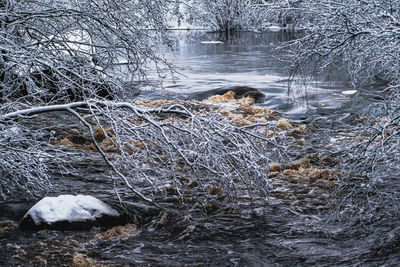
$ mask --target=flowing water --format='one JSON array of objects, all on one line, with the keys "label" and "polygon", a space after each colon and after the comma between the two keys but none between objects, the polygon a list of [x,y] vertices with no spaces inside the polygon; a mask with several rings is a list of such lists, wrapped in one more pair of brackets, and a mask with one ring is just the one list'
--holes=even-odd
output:
[{"label": "flowing water", "polygon": [[[151,207],[143,205],[136,207],[139,217],[136,228],[127,227],[111,236],[104,236],[105,229],[96,228],[89,231],[53,231],[25,232],[18,230],[15,225],[33,203],[21,195],[0,203],[0,266],[70,266],[74,254],[76,266],[94,266],[95,261],[104,264],[127,266],[325,266],[346,265],[395,266],[400,260],[400,252],[398,248],[400,228],[394,228],[389,220],[381,220],[379,228],[375,232],[367,228],[376,227],[355,222],[328,221],[332,207],[329,200],[329,189],[321,185],[310,186],[297,182],[276,179],[272,181],[273,190],[265,201],[253,203],[251,208],[248,198],[244,197],[233,205],[223,205],[210,210],[201,207],[202,196],[190,207],[182,208],[173,195],[161,202],[171,208],[167,219]],[[287,66],[278,59],[285,54],[275,49],[279,44],[294,38],[289,33],[238,33],[228,37],[220,33],[190,32],[171,32],[176,39],[172,52],[161,47],[167,58],[173,60],[179,71],[174,80],[168,79],[163,82],[164,91],[144,90],[140,98],[151,99],[168,96],[189,97],[194,93],[231,85],[243,85],[258,88],[266,95],[266,101],[260,104],[280,111],[291,119],[305,121],[320,119],[335,122],[347,119],[367,105],[372,100],[360,91],[355,95],[348,92],[351,88],[345,75],[333,72],[316,78],[305,86],[295,82],[288,93]],[[53,177],[53,194],[67,193],[92,195],[113,203],[117,203],[105,166],[98,154],[87,150],[70,158],[71,172],[62,174],[55,169]],[[42,125],[54,125],[47,130],[56,131],[57,135],[68,135],[70,130],[81,126],[65,117],[60,123],[60,117],[47,116],[42,119]],[[31,127],[44,127],[32,122]],[[80,255],[84,255],[82,262],[77,261]]]},{"label": "flowing water", "polygon": [[[164,95],[173,96],[189,96],[195,93],[227,86],[247,86],[257,88],[266,95],[265,103],[260,104],[285,113],[290,119],[305,119],[311,117],[340,114],[344,116],[367,104],[371,100],[363,92],[353,90],[346,72],[331,68],[307,81],[298,79],[288,84],[290,62],[284,61],[287,57],[284,51],[277,48],[296,37],[294,33],[270,32],[266,33],[238,32],[227,35],[223,33],[208,33],[201,31],[173,31],[169,33],[175,38],[172,51],[164,46],[160,48],[166,59],[173,62],[178,69],[174,79],[168,78],[161,84],[165,91],[155,90],[147,90],[141,95],[146,98],[160,98]],[[357,94],[357,101],[353,100]]]}]

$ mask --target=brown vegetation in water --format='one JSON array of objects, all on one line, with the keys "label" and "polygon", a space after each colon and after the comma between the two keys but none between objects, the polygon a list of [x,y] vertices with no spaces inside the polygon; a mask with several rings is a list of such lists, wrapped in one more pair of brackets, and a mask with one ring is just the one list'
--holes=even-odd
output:
[{"label": "brown vegetation in water", "polygon": [[[307,190],[314,188],[320,188],[325,191],[334,187],[337,173],[328,168],[320,167],[312,157],[305,154],[303,159],[293,162],[286,151],[295,154],[307,153],[307,138],[305,134],[308,130],[306,125],[297,125],[290,122],[277,112],[264,107],[253,105],[251,101],[245,99],[235,100],[233,92],[229,92],[224,95],[212,98],[212,102],[185,101],[175,100],[137,101],[135,105],[140,111],[153,110],[147,114],[151,120],[138,116],[121,117],[127,124],[128,128],[123,125],[113,125],[111,130],[107,123],[99,122],[105,126],[96,126],[91,119],[94,131],[94,138],[101,149],[106,153],[116,153],[127,160],[121,161],[120,169],[128,174],[132,174],[132,169],[126,167],[129,160],[137,160],[137,166],[146,166],[143,172],[139,174],[143,178],[155,183],[156,187],[164,197],[173,198],[185,205],[200,205],[206,212],[213,212],[215,208],[205,207],[204,203],[216,203],[223,202],[234,197],[242,198],[243,193],[249,182],[253,183],[255,179],[264,180],[268,183],[282,185],[294,184]],[[226,175],[225,179],[232,180],[231,187],[227,188],[226,180],[214,177],[217,172],[210,175],[210,179],[203,179],[203,176],[180,179],[191,172],[190,165],[193,160],[200,162],[209,158],[208,152],[210,137],[202,137],[204,127],[217,127],[212,129],[224,129],[224,137],[232,134],[233,139],[224,139],[222,143],[218,145],[218,151],[225,150],[225,155],[212,164],[220,164],[229,159],[232,149],[245,147],[251,143],[256,145],[257,152],[263,157],[265,169],[250,170],[254,161],[239,168],[229,163],[231,167],[235,168],[235,172],[227,174],[226,168],[217,173]],[[57,141],[57,144],[82,149],[96,150],[88,135],[83,138],[74,138],[67,136]],[[168,136],[167,142],[162,136],[150,135],[146,128],[154,123],[157,129],[162,129]],[[263,190],[268,191],[268,185],[256,185],[252,190]],[[182,130],[189,134],[184,139],[179,136]],[[193,119],[198,120],[199,128],[193,128]],[[167,112],[171,106],[178,106],[182,108]],[[178,145],[182,150],[178,154],[173,151]],[[169,142],[174,142],[172,147],[165,149]],[[149,172],[157,169],[157,176]],[[188,112],[189,116],[183,115],[182,111]],[[197,201],[198,197],[202,199],[202,204]],[[270,152],[275,154],[275,157],[270,157]],[[197,147],[199,143],[205,144],[201,147]],[[137,172],[132,179],[137,179]],[[210,119],[214,124],[209,126]],[[275,160],[281,163],[270,163]],[[235,144],[239,139],[241,144]],[[220,168],[216,165],[208,165],[214,167]],[[221,138],[219,134],[217,141]],[[130,133],[124,130],[129,129]]]},{"label": "brown vegetation in water", "polygon": [[106,231],[95,235],[95,239],[98,240],[104,240],[114,238],[122,239],[123,240],[138,234],[137,228],[135,225],[129,224],[128,225],[120,226],[116,226]]},{"label": "brown vegetation in water", "polygon": [[[90,139],[87,135],[87,137],[81,137],[84,142],[75,142],[76,138],[73,136],[66,136],[53,142],[57,145],[74,148],[77,149],[87,150],[91,150],[95,151],[97,150],[94,144],[92,144]],[[108,152],[117,153],[118,151],[113,142],[108,138],[104,138],[99,140],[101,140],[102,141],[98,141],[99,146],[106,152]]]},{"label": "brown vegetation in water", "polygon": [[[255,124],[259,124],[275,122],[277,130],[286,132],[290,134],[301,134],[306,130],[306,126],[301,124],[297,125],[291,124],[287,119],[283,118],[278,112],[265,107],[254,105],[254,99],[247,97],[236,100],[235,95],[231,90],[223,95],[219,95],[213,96],[201,102],[218,107],[215,111],[220,113],[223,116],[227,118],[230,122],[239,127],[248,126]],[[267,133],[267,137],[271,138],[276,134],[274,131],[270,130]],[[303,138],[301,144],[305,143]]]},{"label": "brown vegetation in water", "polygon": [[120,265],[106,265],[99,263],[93,259],[89,257],[80,253],[76,253],[73,257],[71,267],[111,267],[122,266]]},{"label": "brown vegetation in water", "polygon": [[222,95],[216,95],[209,97],[207,100],[203,101],[207,103],[210,102],[214,103],[229,102],[236,101],[235,98],[235,93],[232,91],[230,91]]},{"label": "brown vegetation in water", "polygon": [[[201,102],[193,101],[188,102],[176,100],[135,101],[135,104],[146,108],[153,107],[157,107],[161,108],[169,105],[178,103],[190,108],[192,107],[191,111],[195,114],[199,112],[209,112],[219,114],[228,119],[230,123],[239,127],[255,125],[269,125],[263,131],[266,138],[275,138],[283,134],[291,138],[292,145],[296,147],[306,146],[306,142],[303,135],[306,130],[306,125],[296,125],[292,124],[286,119],[281,117],[279,113],[268,108],[254,105],[250,98],[235,99],[235,94],[231,91],[223,95],[212,96],[208,99]],[[281,178],[302,181],[308,184],[312,184],[318,181],[323,181],[331,186],[333,177],[337,175],[327,169],[320,169],[314,166],[309,166],[310,160],[308,156],[302,160],[281,166],[279,163],[271,163],[268,177]],[[130,154],[141,153],[145,150],[150,148],[157,149],[150,143],[156,140],[119,140],[118,145],[116,138],[112,129],[94,126],[94,136],[100,147],[104,152],[117,153],[121,153],[119,145],[121,146]],[[85,149],[96,150],[95,145],[90,142],[89,136],[77,138],[73,135],[66,136],[56,141],[55,144],[80,149]],[[181,125],[190,122],[184,118],[175,116],[156,117],[159,122],[176,125]],[[191,191],[185,185],[174,182],[172,184],[173,191],[179,188],[180,191]],[[152,159],[156,161],[162,160],[166,157],[160,154],[159,157]],[[140,126],[145,122],[142,120],[137,120],[135,125]],[[183,160],[181,157],[178,162]]]},{"label": "brown vegetation in water", "polygon": [[315,154],[312,154],[293,162],[282,164],[275,162],[270,163],[269,167],[271,172],[267,176],[274,179],[282,179],[290,181],[292,183],[302,183],[309,186],[315,186],[325,188],[332,188],[338,178],[338,171],[327,168],[319,168],[312,164],[312,160],[314,160],[316,156]]},{"label": "brown vegetation in water", "polygon": [[0,233],[8,231],[10,231],[14,230],[18,228],[18,226],[15,222],[7,220],[3,221],[0,221]]}]

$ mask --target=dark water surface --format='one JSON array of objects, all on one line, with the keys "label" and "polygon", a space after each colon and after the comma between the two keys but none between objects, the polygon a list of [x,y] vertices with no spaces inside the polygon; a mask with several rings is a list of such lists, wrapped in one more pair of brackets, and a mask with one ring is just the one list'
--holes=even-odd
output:
[{"label": "dark water surface", "polygon": [[[248,198],[244,196],[234,205],[225,204],[211,210],[204,209],[204,200],[201,195],[192,205],[181,206],[174,195],[160,201],[171,210],[167,222],[160,224],[162,216],[158,211],[143,205],[135,207],[140,218],[136,231],[126,238],[119,236],[103,239],[95,237],[106,230],[97,228],[90,231],[55,231],[23,232],[14,227],[33,203],[20,194],[13,199],[0,202],[0,255],[0,266],[70,266],[73,255],[80,253],[101,263],[120,266],[396,266],[400,261],[400,228],[394,228],[391,220],[372,220],[369,225],[352,220],[344,222],[329,219],[332,212],[329,190],[320,185],[311,186],[286,180],[271,180],[273,189],[265,201],[256,201],[251,208]],[[276,58],[284,55],[275,49],[281,43],[294,37],[285,33],[238,33],[228,38],[218,33],[190,32],[171,32],[176,38],[173,52],[165,51],[167,58],[173,59],[182,76],[177,76],[175,81],[167,80],[162,84],[169,96],[184,95],[230,85],[245,85],[260,89],[267,97],[263,105],[280,110],[291,118],[300,120],[322,118],[329,121],[345,119],[356,113],[371,100],[367,96],[342,94],[351,89],[345,77],[339,73],[328,73],[305,87],[296,82],[289,95],[287,89],[287,66]],[[98,154],[90,151],[82,151],[80,155],[71,156],[69,172],[62,173],[54,169],[52,195],[64,193],[93,195],[111,204],[118,203],[105,165]],[[63,136],[69,135],[69,130],[81,127],[71,119],[49,116],[42,119],[42,124],[32,123],[32,127],[40,128],[45,126]],[[163,94],[149,90],[140,97],[147,99],[159,98]],[[10,220],[7,228],[4,220]]]}]

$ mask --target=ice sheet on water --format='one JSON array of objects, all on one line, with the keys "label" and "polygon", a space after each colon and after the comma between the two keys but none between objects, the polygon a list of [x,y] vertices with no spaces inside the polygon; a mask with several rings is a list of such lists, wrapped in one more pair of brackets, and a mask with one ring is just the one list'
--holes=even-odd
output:
[{"label": "ice sheet on water", "polygon": [[222,43],[224,42],[215,40],[213,41],[201,41],[202,44],[224,44]]},{"label": "ice sheet on water", "polygon": [[345,90],[341,92],[343,95],[352,95],[357,93],[359,91],[355,90]]}]

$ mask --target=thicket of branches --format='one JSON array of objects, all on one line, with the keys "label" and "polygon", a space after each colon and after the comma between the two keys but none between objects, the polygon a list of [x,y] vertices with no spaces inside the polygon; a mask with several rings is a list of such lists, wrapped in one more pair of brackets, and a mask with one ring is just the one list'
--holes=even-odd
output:
[{"label": "thicket of branches", "polygon": [[49,155],[44,151],[42,142],[39,142],[30,129],[24,129],[20,126],[11,122],[6,123],[0,120],[0,174],[1,178],[0,183],[0,198],[5,199],[20,191],[25,192],[33,196],[37,195],[45,191],[49,185],[48,175],[45,174],[48,172],[48,167],[45,163]]},{"label": "thicket of branches", "polygon": [[[49,136],[40,132],[33,132],[21,124],[19,118],[39,118],[44,113],[67,112],[86,127],[95,149],[100,153],[110,169],[111,176],[117,189],[121,183],[135,195],[148,202],[157,205],[150,197],[163,191],[158,187],[171,182],[181,197],[180,187],[182,182],[179,178],[184,171],[189,172],[206,193],[209,186],[222,187],[228,197],[235,198],[238,186],[252,195],[265,195],[268,189],[266,174],[270,157],[279,158],[285,150],[274,138],[265,138],[266,134],[255,129],[235,127],[221,116],[210,112],[194,114],[181,104],[168,107],[152,108],[139,107],[129,103],[129,88],[124,87],[127,81],[145,78],[149,62],[154,69],[160,64],[168,65],[153,49],[158,41],[168,41],[164,35],[164,16],[174,4],[166,1],[120,1],[98,0],[71,1],[37,0],[20,1],[16,0],[2,0],[0,18],[0,169],[2,178],[0,182],[0,193],[3,198],[12,196],[18,188],[32,195],[42,194],[50,184],[49,167],[55,164],[63,167],[68,157],[65,151],[55,149]],[[143,192],[138,188],[150,188],[150,191]],[[171,121],[165,121],[165,116],[172,116]],[[117,100],[107,102],[105,98]],[[264,131],[272,127],[267,124]]]},{"label": "thicket of branches", "polygon": [[[33,103],[49,103],[74,101],[96,96],[114,98],[124,91],[128,92],[130,88],[123,88],[132,81],[136,82],[146,76],[146,68],[150,62],[157,66],[166,64],[163,58],[154,52],[154,46],[160,42],[168,41],[164,34],[165,30],[164,14],[171,7],[165,0],[149,1],[145,0],[135,1],[85,0],[81,1],[31,0],[24,1],[16,0],[0,0],[0,99],[1,103],[19,102],[11,107],[15,109],[24,103],[27,107]],[[144,29],[156,29],[148,32]]]},{"label": "thicket of branches", "polygon": [[379,210],[380,214],[398,211],[398,181],[399,167],[398,156],[399,152],[398,125],[400,99],[398,95],[400,80],[400,2],[379,0],[375,1],[303,1],[300,6],[303,15],[301,24],[304,28],[304,36],[291,42],[286,46],[292,54],[290,58],[294,75],[304,74],[309,76],[332,67],[343,68],[349,73],[354,87],[365,89],[370,87],[375,90],[374,85],[386,86],[387,99],[372,106],[365,112],[363,120],[349,129],[344,124],[334,144],[336,153],[327,152],[337,158],[336,167],[342,175],[338,182],[338,193],[341,197],[341,202],[338,206],[341,212],[351,212],[364,216],[367,210],[371,220]]},{"label": "thicket of branches", "polygon": [[352,215],[369,221],[380,220],[382,216],[390,217],[399,212],[399,185],[398,178],[400,174],[400,129],[399,125],[400,115],[400,96],[397,87],[388,94],[385,100],[371,105],[363,113],[358,121],[348,129],[344,127],[335,136],[336,141],[326,155],[335,157],[336,167],[341,174],[337,184],[336,193],[340,200],[337,206],[338,214]]},{"label": "thicket of branches", "polygon": [[245,30],[254,29],[262,29],[269,25],[268,20],[268,13],[264,4],[260,3],[260,1],[246,0],[218,0],[216,1],[202,0],[200,1],[186,1],[186,11],[188,14],[188,19],[189,23],[207,28],[212,30],[221,31]]},{"label": "thicket of branches", "polygon": [[[183,198],[186,182],[181,177],[182,172],[190,173],[206,193],[210,185],[224,189],[229,198],[235,198],[238,188],[258,196],[265,196],[268,188],[267,174],[269,161],[281,159],[285,154],[285,138],[266,137],[269,130],[276,132],[271,123],[250,127],[235,127],[218,114],[211,112],[194,112],[184,105],[174,104],[158,107],[141,107],[128,103],[129,90],[126,81],[145,79],[149,62],[155,69],[159,64],[168,65],[153,49],[158,40],[168,42],[163,33],[165,29],[164,17],[175,4],[160,0],[121,1],[99,0],[69,1],[43,0],[0,0],[0,176],[0,192],[2,197],[7,197],[19,188],[34,195],[45,190],[49,184],[48,167],[55,162],[63,164],[66,151],[54,151],[50,139],[23,127],[17,120],[22,116],[39,116],[44,112],[67,112],[86,127],[96,150],[100,153],[110,169],[111,177],[116,185],[121,183],[133,193],[144,200],[156,204],[151,198],[160,193],[160,186],[172,181],[178,194]],[[400,5],[398,1],[298,1],[280,10],[302,14],[302,24],[306,29],[303,37],[289,44],[294,56],[293,67],[297,70],[311,62],[318,69],[341,63],[348,69],[355,85],[361,86],[378,80],[387,84],[395,91],[400,81]],[[358,132],[362,134],[350,145],[346,142],[341,143],[337,153],[343,178],[337,182],[346,201],[361,194],[369,200],[365,202],[372,207],[382,199],[396,199],[397,190],[388,190],[387,183],[398,171],[398,141],[399,97],[394,93],[387,101],[373,109]],[[252,23],[264,23],[264,11],[272,5],[264,1],[202,1],[197,4],[200,19],[219,30],[244,29]],[[103,98],[115,99],[119,101],[107,101]],[[152,188],[143,191],[138,188]],[[109,152],[105,147],[113,147]]]},{"label": "thicket of branches", "polygon": [[[130,95],[132,81],[136,82],[145,79],[148,63],[158,66],[168,64],[154,51],[154,46],[161,42],[169,42],[164,34],[165,30],[164,14],[173,6],[166,1],[120,1],[98,0],[68,1],[44,0],[0,0],[0,147],[1,193],[2,197],[10,196],[18,187],[34,195],[48,188],[48,171],[49,163],[64,162],[61,158],[67,154],[59,153],[52,155],[47,153],[49,142],[23,126],[17,120],[11,121],[3,116],[18,110],[49,105],[55,103],[66,103],[93,98],[122,99]],[[146,29],[156,29],[151,32]]]},{"label": "thicket of branches", "polygon": [[[234,200],[239,194],[249,194],[252,198],[265,197],[269,189],[267,177],[270,161],[285,158],[286,144],[284,134],[266,138],[267,131],[276,130],[273,123],[257,126],[237,127],[228,122],[226,118],[217,113],[202,111],[192,113],[185,105],[175,104],[151,108],[140,107],[127,102],[117,102],[88,100],[83,102],[35,107],[5,114],[0,117],[4,135],[0,149],[2,153],[0,159],[3,174],[0,184],[0,192],[4,198],[15,191],[15,185],[32,194],[39,193],[49,184],[49,178],[46,174],[49,162],[58,161],[60,165],[65,164],[64,151],[49,150],[52,146],[47,139],[33,137],[27,138],[27,131],[14,125],[13,121],[21,117],[33,116],[51,112],[67,112],[86,127],[95,150],[100,153],[109,168],[111,177],[116,191],[122,190],[123,193],[118,195],[122,201],[126,194],[135,195],[145,201],[158,206],[152,197],[164,194],[163,187],[169,185],[183,200],[187,193],[194,194],[187,187],[193,185],[200,191],[209,192],[214,188],[223,192],[227,199]],[[17,135],[5,135],[16,131],[22,131]]]},{"label": "thicket of branches", "polygon": [[352,81],[355,86],[363,86],[376,83],[393,85],[399,83],[400,71],[400,5],[399,1],[388,1],[384,0],[370,1],[362,1],[353,0],[349,1],[302,1],[300,8],[303,14],[301,23],[305,30],[304,37],[294,41],[291,47],[294,57],[293,68],[297,71],[305,70],[318,71],[331,66],[344,66],[351,76]]},{"label": "thicket of branches", "polygon": [[189,0],[184,2],[184,7],[183,12],[188,22],[194,25],[217,31],[251,30],[260,31],[266,30],[270,26],[277,26],[291,30],[301,28],[301,22],[304,14],[301,4],[304,1],[292,0],[288,1],[282,0],[223,0],[211,1],[207,0],[193,1]]}]

